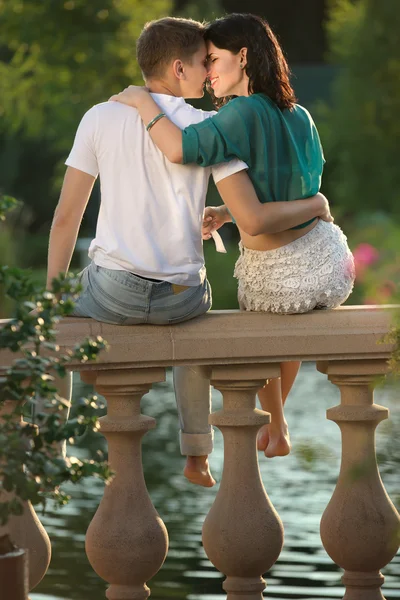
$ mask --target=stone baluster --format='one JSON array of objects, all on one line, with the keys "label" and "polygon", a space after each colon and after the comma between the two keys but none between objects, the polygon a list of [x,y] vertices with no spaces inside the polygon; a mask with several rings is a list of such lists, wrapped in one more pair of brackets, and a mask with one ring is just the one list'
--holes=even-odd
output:
[{"label": "stone baluster", "polygon": [[[103,499],[88,529],[86,540],[86,550],[89,561],[97,574],[111,584],[106,593],[108,600],[144,600],[151,594],[146,582],[156,574],[165,560],[168,546],[168,535],[164,524],[154,507],[148,494],[143,474],[141,450],[141,438],[150,429],[155,427],[155,419],[141,414],[140,409],[141,397],[151,389],[152,383],[165,380],[165,368],[147,368],[149,369],[101,371],[96,372],[95,390],[106,398],[108,407],[107,416],[101,418],[101,430],[108,442],[110,467],[117,473],[111,484],[105,488]],[[83,380],[93,382],[93,373],[81,374]]]},{"label": "stone baluster", "polygon": [[265,383],[265,379],[280,376],[279,365],[233,365],[212,367],[209,374],[213,386],[223,393],[223,409],[211,415],[210,422],[222,431],[224,439],[224,465],[222,478],[216,499],[203,525],[203,545],[210,560],[226,577],[223,586],[229,600],[261,600],[266,583],[262,576],[277,561],[283,545],[283,526],[266,493],[261,479],[257,457],[256,438],[259,428],[270,420],[269,414],[255,408],[256,393]]},{"label": "stone baluster", "polygon": [[384,579],[379,570],[391,561],[398,550],[399,516],[385,490],[378,471],[375,448],[375,429],[379,422],[387,418],[389,410],[373,403],[373,386],[376,378],[387,371],[387,363],[382,360],[360,360],[318,363],[317,369],[328,375],[329,380],[340,388],[341,404],[328,410],[327,417],[339,425],[342,436],[342,463],[336,489],[323,515],[321,523],[321,536],[324,547],[334,562],[345,570],[342,580],[346,587],[345,600],[380,600],[384,598],[381,589]]},{"label": "stone baluster", "polygon": [[[34,589],[42,579],[47,571],[50,563],[51,555],[51,544],[47,533],[41,523],[33,507],[30,502],[23,502],[23,514],[19,516],[12,516],[4,527],[0,528],[0,536],[8,534],[12,543],[20,549],[28,551],[28,586],[29,590]],[[0,420],[4,415],[13,413],[15,408],[15,401],[6,401],[0,409]],[[3,491],[0,494],[0,502],[9,501],[13,495]],[[15,418],[24,423],[21,416],[16,415]],[[0,387],[4,380],[0,378]],[[3,572],[8,573],[5,567]]]}]

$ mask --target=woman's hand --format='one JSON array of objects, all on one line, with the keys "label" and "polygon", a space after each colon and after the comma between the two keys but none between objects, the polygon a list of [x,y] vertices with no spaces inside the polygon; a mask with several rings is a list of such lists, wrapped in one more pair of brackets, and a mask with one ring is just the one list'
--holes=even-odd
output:
[{"label": "woman's hand", "polygon": [[318,196],[321,203],[321,209],[319,215],[318,215],[321,220],[328,222],[334,222],[334,217],[331,215],[329,203],[327,199],[323,194],[319,193],[315,196]]},{"label": "woman's hand", "polygon": [[138,86],[130,85],[118,94],[114,95],[109,98],[109,101],[114,101],[126,104],[127,105],[136,108],[140,105],[142,99],[146,99],[149,95],[149,89],[143,86]]},{"label": "woman's hand", "polygon": [[230,215],[225,205],[223,205],[216,207],[206,207],[204,213],[203,217],[202,230],[202,236],[203,240],[209,240],[212,236],[212,232],[217,230],[223,225],[227,222],[231,221]]}]

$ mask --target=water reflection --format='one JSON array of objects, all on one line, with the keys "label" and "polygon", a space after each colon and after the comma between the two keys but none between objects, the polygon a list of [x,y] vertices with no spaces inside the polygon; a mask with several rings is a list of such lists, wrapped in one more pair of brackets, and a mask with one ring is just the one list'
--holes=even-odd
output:
[{"label": "water reflection", "polygon": [[[279,560],[267,576],[266,598],[277,600],[290,599],[343,598],[343,589],[340,584],[340,572],[323,550],[319,535],[319,520],[333,492],[339,467],[340,441],[339,427],[325,418],[325,409],[338,403],[338,390],[316,371],[314,365],[305,364],[301,371],[287,406],[287,415],[294,447],[301,451],[287,457],[268,460],[260,456],[260,468],[266,489],[284,524],[285,530],[285,545]],[[221,600],[225,597],[221,587],[223,578],[209,562],[201,545],[201,526],[216,494],[216,489],[199,488],[186,482],[182,475],[184,460],[179,453],[175,401],[169,376],[167,382],[158,385],[143,399],[143,413],[156,417],[158,426],[146,435],[143,442],[143,456],[146,481],[153,502],[169,530],[170,548],[164,567],[150,583],[153,599]],[[31,596],[31,600],[98,600],[105,597],[105,584],[91,569],[84,551],[84,534],[102,496],[102,485],[94,480],[70,489],[73,501],[61,511],[47,513],[42,520],[52,540],[53,556],[49,573]],[[386,579],[384,591],[387,600],[400,599],[400,558],[399,554],[384,572]],[[392,500],[400,493],[394,465],[390,461],[381,465],[382,478]],[[396,400],[396,390],[379,390],[376,400],[391,408],[393,422],[400,424],[400,405]],[[216,429],[214,453],[211,458],[213,473],[217,480],[221,479],[223,450],[221,433]],[[396,430],[383,423],[378,429],[378,448],[387,457],[386,446],[392,448],[389,438],[396,439]],[[72,448],[71,453],[86,452],[92,453],[104,445],[102,438],[96,440],[85,438],[78,449]],[[221,395],[214,391],[213,401],[215,410],[221,406]],[[75,397],[87,392],[77,380],[74,392]],[[314,449],[311,457],[301,449],[310,447]]]}]

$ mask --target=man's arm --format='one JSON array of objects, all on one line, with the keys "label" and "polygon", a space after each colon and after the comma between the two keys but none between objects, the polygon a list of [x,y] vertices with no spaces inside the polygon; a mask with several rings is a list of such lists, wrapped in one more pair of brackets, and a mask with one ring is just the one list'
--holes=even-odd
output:
[{"label": "man's arm", "polygon": [[252,236],[263,234],[279,233],[301,224],[315,217],[320,217],[326,220],[334,220],[330,215],[328,202],[322,194],[318,194],[310,198],[291,201],[260,203],[250,179],[245,171],[241,171],[219,181],[216,186],[225,204],[235,219],[240,229]]},{"label": "man's arm", "polygon": [[46,287],[50,289],[52,280],[61,273],[66,273],[68,270],[83,215],[95,181],[95,177],[72,167],[68,167],[65,175],[62,189],[59,201],[55,211],[51,228],[48,253],[48,263]]}]

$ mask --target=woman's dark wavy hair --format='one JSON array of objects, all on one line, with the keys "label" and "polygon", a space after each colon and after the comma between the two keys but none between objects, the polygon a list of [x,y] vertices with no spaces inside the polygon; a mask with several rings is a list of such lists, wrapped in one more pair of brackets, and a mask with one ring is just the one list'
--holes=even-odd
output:
[{"label": "woman's dark wavy hair", "polygon": [[[205,34],[205,41],[211,41],[217,48],[228,50],[237,55],[243,47],[247,48],[247,62],[245,70],[249,78],[249,94],[258,93],[263,93],[276,103],[280,109],[292,109],[296,102],[296,98],[289,79],[290,71],[282,50],[275,35],[266,21],[259,17],[251,14],[234,13],[218,19],[206,27]],[[210,88],[209,90],[215,105],[219,108],[233,97],[216,99]]]}]

